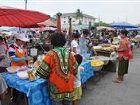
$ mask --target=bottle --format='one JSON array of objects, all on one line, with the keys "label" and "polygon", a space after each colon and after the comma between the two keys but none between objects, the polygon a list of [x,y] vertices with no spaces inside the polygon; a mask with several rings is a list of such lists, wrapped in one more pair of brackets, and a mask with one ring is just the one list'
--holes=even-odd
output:
[{"label": "bottle", "polygon": [[33,57],[29,57],[28,60],[28,67],[31,68],[32,68],[33,64]]},{"label": "bottle", "polygon": [[28,77],[30,81],[35,80],[35,75],[34,75],[32,70],[29,70],[28,73]]}]

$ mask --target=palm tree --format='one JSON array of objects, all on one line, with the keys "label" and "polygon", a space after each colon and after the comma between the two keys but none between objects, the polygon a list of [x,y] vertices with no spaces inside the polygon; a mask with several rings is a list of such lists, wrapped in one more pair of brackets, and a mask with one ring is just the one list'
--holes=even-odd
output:
[{"label": "palm tree", "polygon": [[80,9],[77,9],[76,14],[76,19],[80,20],[79,21],[79,25],[82,25],[82,22],[83,14]]}]

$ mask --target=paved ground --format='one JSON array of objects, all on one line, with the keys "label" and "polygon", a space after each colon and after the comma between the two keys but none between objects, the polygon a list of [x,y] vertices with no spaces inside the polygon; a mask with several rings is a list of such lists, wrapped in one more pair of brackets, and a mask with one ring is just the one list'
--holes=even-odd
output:
[{"label": "paved ground", "polygon": [[91,79],[87,82],[86,87],[87,88],[83,89],[83,94],[84,92],[82,99],[79,104],[80,105],[140,105],[140,48],[138,49],[136,49],[134,53],[134,58],[130,63],[129,67],[129,71],[128,75],[125,76],[125,78],[124,82],[120,84],[114,83],[112,81],[115,75],[115,73],[109,73],[104,76],[100,81],[95,84],[93,80],[94,79]]},{"label": "paved ground", "polygon": [[[136,50],[134,54],[134,58],[130,63],[129,70],[129,74],[125,76],[125,80],[123,83],[119,84],[113,83],[112,81],[115,75],[115,73],[108,73],[97,82],[95,84],[95,80],[92,78],[86,83],[86,87],[84,87],[83,92],[83,96],[79,104],[80,105],[140,105],[140,48]],[[4,103],[6,104],[1,104],[4,105],[12,105],[7,103],[9,103],[8,101]],[[25,105],[24,101],[23,103],[22,101],[22,105]],[[97,78],[96,79],[97,81]]]}]

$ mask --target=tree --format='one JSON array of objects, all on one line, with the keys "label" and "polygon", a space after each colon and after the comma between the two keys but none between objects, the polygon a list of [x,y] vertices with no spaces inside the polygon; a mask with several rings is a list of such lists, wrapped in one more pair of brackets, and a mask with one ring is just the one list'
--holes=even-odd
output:
[{"label": "tree", "polygon": [[100,22],[96,22],[95,25],[94,23],[95,27],[102,26],[108,26],[110,25],[102,21],[98,21]]},{"label": "tree", "polygon": [[76,19],[78,19],[79,21],[79,23],[77,24],[82,25],[82,22],[83,14],[80,9],[77,9],[76,14]]}]

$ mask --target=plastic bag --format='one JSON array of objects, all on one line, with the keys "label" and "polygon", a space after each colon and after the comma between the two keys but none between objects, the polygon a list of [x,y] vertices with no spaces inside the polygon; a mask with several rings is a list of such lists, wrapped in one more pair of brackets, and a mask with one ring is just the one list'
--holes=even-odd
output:
[{"label": "plastic bag", "polygon": [[110,55],[110,61],[115,62],[116,62],[118,58],[118,54],[116,52],[112,52]]}]

